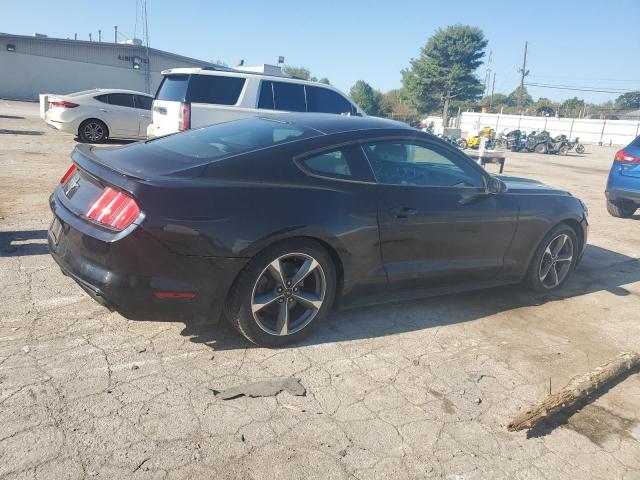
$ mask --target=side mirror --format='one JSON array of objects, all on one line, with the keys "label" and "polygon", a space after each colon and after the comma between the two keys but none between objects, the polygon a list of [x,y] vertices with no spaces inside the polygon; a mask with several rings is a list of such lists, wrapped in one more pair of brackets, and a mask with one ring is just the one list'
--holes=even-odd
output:
[{"label": "side mirror", "polygon": [[487,193],[494,194],[499,194],[503,193],[507,191],[507,187],[505,183],[501,180],[496,177],[490,176],[487,182]]}]

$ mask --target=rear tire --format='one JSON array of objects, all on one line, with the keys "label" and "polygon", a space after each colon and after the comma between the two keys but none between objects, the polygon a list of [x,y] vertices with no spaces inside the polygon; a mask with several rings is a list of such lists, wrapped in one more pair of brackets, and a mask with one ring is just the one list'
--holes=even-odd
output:
[{"label": "rear tire", "polygon": [[335,266],[331,257],[321,244],[315,241],[301,238],[282,241],[266,249],[253,258],[239,275],[230,292],[226,308],[226,316],[234,328],[250,341],[256,344],[269,347],[279,347],[297,342],[309,335],[315,326],[320,323],[332,306],[335,298],[337,281]]},{"label": "rear tire", "polygon": [[468,145],[466,140],[461,138],[456,140],[456,144],[457,144],[459,148],[464,149],[468,148]]},{"label": "rear tire", "polygon": [[607,210],[612,217],[623,218],[628,218],[632,217],[635,213],[638,207],[632,203],[615,203],[607,199]]},{"label": "rear tire", "polygon": [[580,245],[576,233],[573,228],[565,224],[560,224],[547,233],[535,251],[525,278],[525,283],[531,290],[541,293],[549,293],[560,289],[567,281],[574,269],[578,258]]},{"label": "rear tire", "polygon": [[581,154],[583,154],[585,152],[585,148],[582,144],[578,144],[575,149],[576,153]]},{"label": "rear tire", "polygon": [[538,144],[534,147],[534,152],[540,154],[546,154],[547,152],[547,148],[546,144],[542,143]]},{"label": "rear tire", "polygon": [[569,151],[569,147],[565,145],[559,148],[558,153],[560,155],[568,155]]}]

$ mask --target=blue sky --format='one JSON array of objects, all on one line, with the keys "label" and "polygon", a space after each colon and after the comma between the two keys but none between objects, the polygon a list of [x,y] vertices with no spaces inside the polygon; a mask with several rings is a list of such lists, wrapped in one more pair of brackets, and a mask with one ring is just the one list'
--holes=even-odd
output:
[{"label": "blue sky", "polygon": [[[495,92],[508,93],[516,88],[525,39],[529,41],[529,82],[614,90],[640,89],[640,34],[640,0],[620,0],[605,2],[593,0],[539,0],[530,2],[426,1],[403,1],[327,0],[315,2],[281,0],[265,1],[148,0],[150,46],[205,60],[221,59],[232,66],[241,58],[249,65],[276,62],[278,55],[284,55],[288,64],[306,66],[317,77],[327,76],[334,85],[346,91],[359,78],[384,91],[400,86],[400,73],[438,27],[459,23],[474,25],[483,29],[493,52],[493,69],[496,73]],[[111,0],[96,2],[64,0],[22,0],[18,2],[3,1],[0,31],[18,34],[44,33],[56,37],[72,37],[76,31],[80,39],[87,39],[90,31],[96,40],[98,28],[103,31],[103,37],[112,41],[114,24],[126,35],[134,35],[136,19],[136,0]],[[588,101],[598,102],[615,98],[617,93],[578,92],[532,87],[528,90],[535,97],[544,96],[558,100],[576,95]],[[485,66],[477,72],[483,80]]]}]

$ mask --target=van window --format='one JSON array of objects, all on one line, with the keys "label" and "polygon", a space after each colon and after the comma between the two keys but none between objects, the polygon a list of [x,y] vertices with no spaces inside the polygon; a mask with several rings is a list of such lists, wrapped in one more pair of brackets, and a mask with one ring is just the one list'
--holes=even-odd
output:
[{"label": "van window", "polygon": [[260,86],[260,91],[257,108],[262,109],[267,109],[274,110],[273,86],[271,81],[266,81],[262,80]]},{"label": "van window", "polygon": [[275,106],[276,110],[290,111],[295,112],[306,112],[306,106],[304,86],[305,85],[293,83],[277,82],[272,82]]},{"label": "van window", "polygon": [[245,83],[245,78],[211,75],[192,75],[190,78],[187,97],[189,102],[196,103],[203,103],[223,105],[236,105]]},{"label": "van window", "polygon": [[156,94],[156,99],[161,100],[184,102],[186,98],[186,93],[189,80],[189,75],[170,75],[164,77]]},{"label": "van window", "polygon": [[307,85],[306,88],[308,112],[320,112],[338,114],[353,112],[352,104],[348,100],[338,93],[326,88],[310,86]]}]

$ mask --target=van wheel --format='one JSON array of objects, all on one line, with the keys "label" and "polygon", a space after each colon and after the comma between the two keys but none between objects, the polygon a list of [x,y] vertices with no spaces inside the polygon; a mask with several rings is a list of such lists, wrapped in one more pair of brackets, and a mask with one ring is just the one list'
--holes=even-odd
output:
[{"label": "van wheel", "polygon": [[109,134],[106,124],[100,120],[96,119],[88,119],[81,123],[78,133],[80,140],[85,143],[102,143],[108,138]]},{"label": "van wheel", "polygon": [[613,216],[619,218],[629,218],[633,216],[637,209],[636,205],[630,202],[626,203],[615,203],[607,199],[607,211]]},{"label": "van wheel", "polygon": [[244,336],[253,343],[270,347],[279,347],[299,341],[308,335],[332,307],[336,292],[336,270],[330,255],[319,243],[309,239],[291,239],[273,245],[254,257],[239,275],[231,291],[227,304],[226,315],[231,324]]}]

